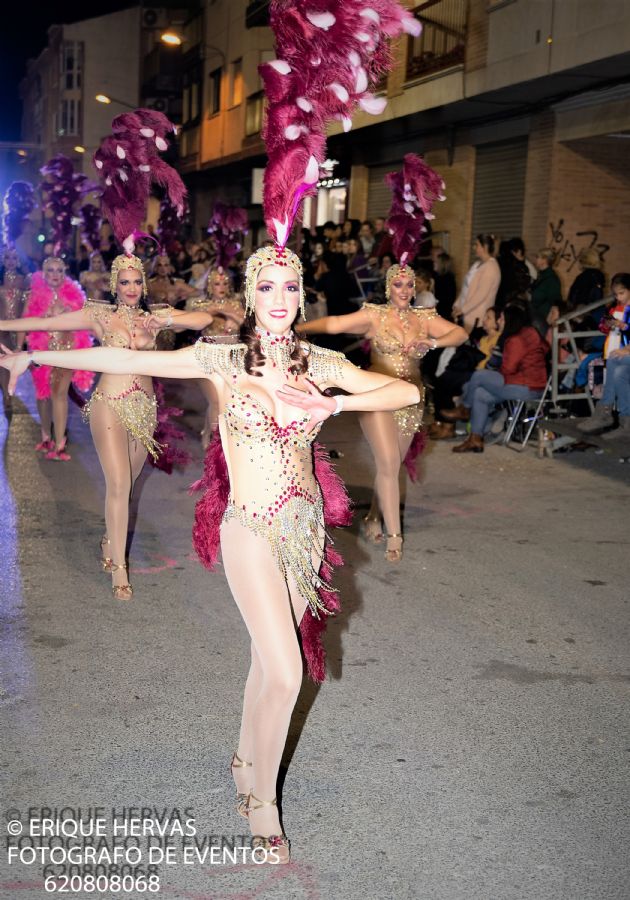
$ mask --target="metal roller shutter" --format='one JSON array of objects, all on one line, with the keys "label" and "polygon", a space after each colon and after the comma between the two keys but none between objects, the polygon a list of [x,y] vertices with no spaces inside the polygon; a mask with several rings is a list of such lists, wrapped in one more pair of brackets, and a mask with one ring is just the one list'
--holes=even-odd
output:
[{"label": "metal roller shutter", "polygon": [[525,184],[528,140],[524,138],[516,140],[479,146],[476,153],[475,191],[474,195],[472,236],[482,233],[495,235],[497,241],[522,235]]},{"label": "metal roller shutter", "polygon": [[386,217],[391,207],[391,192],[384,182],[385,175],[402,168],[402,160],[384,166],[370,167],[369,174],[367,213],[367,219],[372,220],[376,217]]}]

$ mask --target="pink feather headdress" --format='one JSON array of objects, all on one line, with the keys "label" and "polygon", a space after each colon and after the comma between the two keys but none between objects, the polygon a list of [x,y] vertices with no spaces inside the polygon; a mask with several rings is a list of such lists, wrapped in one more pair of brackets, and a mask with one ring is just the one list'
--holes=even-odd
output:
[{"label": "pink feather headdress", "polygon": [[216,202],[206,231],[213,237],[216,251],[216,264],[219,269],[223,270],[227,269],[230,263],[242,247],[242,237],[248,233],[249,222],[246,210],[240,207],[230,206],[220,202]]},{"label": "pink feather headdress", "polygon": [[94,155],[93,161],[103,184],[102,208],[116,237],[128,255],[132,254],[139,227],[144,218],[152,183],[157,183],[165,189],[179,216],[183,215],[186,189],[178,173],[158,155],[169,147],[166,138],[169,133],[175,131],[175,126],[161,112],[145,109],[139,109],[117,116],[112,123],[112,135],[105,138]]},{"label": "pink feather headdress", "polygon": [[401,171],[386,175],[385,180],[392,191],[392,204],[386,224],[392,238],[393,251],[401,266],[411,263],[415,257],[422,234],[426,232],[425,220],[435,218],[431,211],[435,201],[446,199],[442,192],[445,186],[443,179],[418,156],[414,154],[406,154],[403,161],[403,167]]},{"label": "pink feather headdress", "polygon": [[334,119],[341,120],[344,130],[349,130],[356,107],[377,116],[385,108],[386,100],[370,92],[392,67],[389,40],[405,32],[418,36],[421,23],[395,0],[271,0],[271,27],[275,34],[277,59],[258,66],[269,102],[263,134],[269,159],[265,174],[263,196],[264,215],[268,230],[280,247],[285,247],[304,196],[315,192],[320,166],[325,161],[327,124]]}]

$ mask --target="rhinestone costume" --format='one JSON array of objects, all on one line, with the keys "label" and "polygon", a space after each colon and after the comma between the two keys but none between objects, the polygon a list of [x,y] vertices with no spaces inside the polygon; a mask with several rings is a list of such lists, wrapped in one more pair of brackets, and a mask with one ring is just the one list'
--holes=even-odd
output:
[{"label": "rhinestone costume", "polygon": [[[255,388],[250,386],[244,364],[246,345],[213,343],[203,338],[195,344],[195,357],[200,368],[206,375],[219,374],[229,387],[230,394],[219,420],[220,433],[229,472],[230,494],[223,520],[237,519],[242,525],[268,541],[277,564],[284,577],[291,575],[316,619],[331,612],[321,601],[318,590],[332,590],[320,576],[319,565],[327,536],[325,532],[322,494],[314,472],[313,445],[319,426],[306,434],[304,426],[310,417],[307,412],[285,426],[280,425],[264,401],[255,395]],[[305,344],[309,351],[307,377],[316,384],[326,385],[337,380],[344,366],[351,365],[342,354]],[[274,359],[281,365],[290,350],[279,346]],[[248,488],[233,479],[235,472],[242,473]]]},{"label": "rhinestone costume", "polygon": [[192,297],[186,304],[186,310],[191,311],[212,311],[214,317],[212,323],[201,332],[202,336],[214,337],[224,335],[230,335],[238,333],[240,326],[233,320],[220,315],[221,309],[243,315],[243,305],[237,297],[230,297],[219,300],[213,300],[207,297]]},{"label": "rhinestone costume", "polygon": [[[121,386],[121,391],[102,390],[98,387],[94,390],[82,413],[85,420],[88,421],[95,402],[101,401],[111,408],[131,436],[142,444],[156,461],[162,448],[153,436],[157,425],[157,404],[152,385],[152,379],[145,376],[108,375],[101,377],[99,384],[105,379],[108,386]],[[84,310],[92,320],[100,324],[103,331],[100,341],[102,346],[127,348],[131,346],[131,331],[133,323],[148,317],[148,313],[141,311],[134,313],[125,307],[87,300],[84,306]],[[129,336],[112,327],[112,318],[117,315],[129,331]],[[156,345],[153,341],[139,349],[153,350]]]},{"label": "rhinestone costume", "polygon": [[[19,319],[22,315],[26,292],[26,277],[18,273],[5,272],[4,281],[0,287],[0,319]],[[6,332],[3,336],[3,342],[13,349],[17,347],[15,332]]]},{"label": "rhinestone costume", "polygon": [[[397,335],[391,332],[389,324],[392,307],[388,305],[379,305],[364,302],[363,307],[373,321],[374,336],[371,340],[371,361],[370,370],[404,380],[414,384],[419,388],[421,398],[418,403],[395,411],[393,414],[401,434],[407,436],[411,436],[421,429],[424,411],[425,391],[422,381],[419,361],[425,354],[418,351],[410,353],[404,349],[404,344]],[[410,326],[413,319],[423,322],[436,317],[437,313],[435,309],[409,307],[404,313]]]}]

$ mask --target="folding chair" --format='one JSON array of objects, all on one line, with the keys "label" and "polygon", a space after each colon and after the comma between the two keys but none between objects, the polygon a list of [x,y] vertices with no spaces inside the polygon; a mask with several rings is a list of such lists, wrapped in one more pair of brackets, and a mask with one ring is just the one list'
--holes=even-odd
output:
[{"label": "folding chair", "polygon": [[[508,418],[502,444],[520,452],[525,448],[536,424],[542,417],[542,411],[545,403],[549,401],[552,385],[552,377],[550,376],[540,397],[517,401],[505,401],[508,405]],[[518,425],[523,429],[524,436],[519,446],[511,446],[512,437]]]}]

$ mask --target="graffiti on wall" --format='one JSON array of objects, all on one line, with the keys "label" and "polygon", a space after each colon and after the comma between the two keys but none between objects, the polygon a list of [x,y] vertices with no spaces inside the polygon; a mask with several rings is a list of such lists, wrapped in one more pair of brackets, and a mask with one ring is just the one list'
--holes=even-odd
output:
[{"label": "graffiti on wall", "polygon": [[576,232],[570,237],[565,236],[564,219],[560,218],[556,224],[550,221],[551,239],[550,246],[556,252],[557,265],[566,264],[562,267],[569,273],[578,265],[578,259],[581,252],[590,249],[596,249],[603,260],[611,245],[599,241],[599,233],[594,229]]}]

